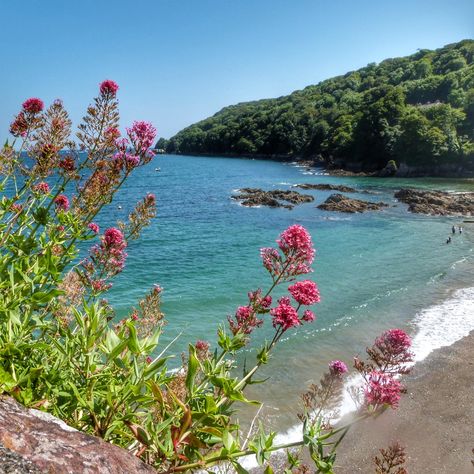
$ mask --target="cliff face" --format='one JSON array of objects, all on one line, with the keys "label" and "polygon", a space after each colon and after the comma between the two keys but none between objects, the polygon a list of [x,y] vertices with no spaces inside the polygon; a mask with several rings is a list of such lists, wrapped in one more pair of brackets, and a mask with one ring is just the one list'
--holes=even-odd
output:
[{"label": "cliff face", "polygon": [[70,427],[60,420],[44,412],[32,409],[26,409],[11,398],[6,397],[0,399],[0,473],[6,472],[13,473],[30,473],[34,474],[42,472],[53,473],[112,474],[128,474],[132,473],[143,474],[156,472],[152,467],[145,464],[125,450],[94,437],[80,432]]},{"label": "cliff face", "polygon": [[411,56],[388,59],[325,81],[283,97],[244,103],[226,107],[211,117],[185,128],[168,141],[161,139],[159,143],[168,153],[257,157],[288,159],[317,159],[344,169],[368,172],[380,171],[392,160],[414,170],[414,174],[430,174],[451,175],[451,167],[455,168],[454,175],[474,169],[474,40],[466,40],[435,50],[421,50]]}]

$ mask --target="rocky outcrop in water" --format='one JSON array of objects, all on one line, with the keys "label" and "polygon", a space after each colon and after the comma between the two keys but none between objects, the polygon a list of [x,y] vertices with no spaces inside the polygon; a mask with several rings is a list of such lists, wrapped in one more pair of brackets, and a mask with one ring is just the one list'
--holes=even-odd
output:
[{"label": "rocky outcrop in water", "polygon": [[[60,420],[47,413],[23,407],[11,398],[0,396],[0,473],[59,473],[106,474],[151,474],[156,472],[152,467],[145,464],[122,448],[110,444],[98,438],[84,434],[70,427]],[[6,470],[6,465],[16,470]]]},{"label": "rocky outcrop in water", "polygon": [[232,199],[241,201],[241,205],[249,207],[261,206],[276,207],[283,207],[291,210],[296,205],[314,201],[314,196],[299,193],[295,191],[275,190],[267,191],[257,188],[243,188],[239,190],[239,194],[233,195]]},{"label": "rocky outcrop in water", "polygon": [[307,190],[331,190],[343,192],[354,193],[360,192],[353,188],[344,185],[322,184],[315,184],[303,183],[301,184],[296,184],[295,187]]},{"label": "rocky outcrop in water", "polygon": [[433,215],[458,216],[474,216],[474,193],[464,193],[456,194],[439,191],[429,191],[409,189],[404,188],[396,192],[394,196],[398,200],[407,204],[409,212]]},{"label": "rocky outcrop in water", "polygon": [[348,213],[360,213],[374,210],[378,210],[388,206],[387,204],[382,202],[376,203],[355,199],[350,198],[341,194],[337,193],[330,196],[325,202],[317,206],[319,209]]}]

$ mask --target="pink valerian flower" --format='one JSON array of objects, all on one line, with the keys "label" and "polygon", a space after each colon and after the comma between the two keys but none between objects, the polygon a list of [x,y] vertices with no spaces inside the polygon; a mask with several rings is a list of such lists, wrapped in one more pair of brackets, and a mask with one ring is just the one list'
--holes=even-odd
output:
[{"label": "pink valerian flower", "polygon": [[311,322],[315,321],[316,317],[313,311],[309,310],[305,310],[303,313],[302,320],[306,322]]},{"label": "pink valerian flower", "polygon": [[195,344],[195,347],[197,351],[202,351],[206,352],[208,351],[210,346],[209,342],[202,340],[197,340]]},{"label": "pink valerian flower", "polygon": [[317,284],[310,280],[304,280],[291,285],[288,289],[295,301],[299,304],[309,306],[320,302],[320,296]]},{"label": "pink valerian flower", "polygon": [[102,237],[100,245],[93,246],[91,250],[91,256],[95,265],[100,267],[108,276],[112,276],[122,271],[125,265],[125,260],[127,256],[125,249],[127,245],[122,232],[116,228],[108,228]]},{"label": "pink valerian flower", "polygon": [[258,313],[263,313],[267,312],[271,305],[272,301],[272,297],[269,295],[262,297],[262,290],[259,288],[253,292],[249,292],[248,295],[249,301],[249,305],[253,307]]},{"label": "pink valerian flower", "polygon": [[285,331],[293,327],[301,325],[297,312],[295,308],[291,306],[290,299],[287,297],[283,297],[278,300],[278,306],[272,309],[270,313],[273,319],[273,325],[275,328],[280,327]]},{"label": "pink valerian flower", "polygon": [[312,271],[310,266],[314,259],[315,252],[312,244],[311,237],[304,227],[297,225],[292,225],[282,233],[277,241],[277,243],[285,258],[282,258],[277,250],[273,248],[262,248],[260,251],[264,266],[269,272],[275,281],[277,279],[285,280],[292,279],[296,276],[308,273]]},{"label": "pink valerian flower", "polygon": [[255,309],[250,306],[240,306],[236,311],[234,321],[229,315],[228,319],[231,332],[235,335],[239,332],[249,335],[256,327],[260,327],[264,321],[257,318]]},{"label": "pink valerian flower", "polygon": [[26,137],[28,130],[29,127],[28,122],[25,117],[24,112],[20,112],[15,118],[14,120],[10,125],[10,133],[16,137],[22,137],[22,138]]},{"label": "pink valerian flower", "polygon": [[104,134],[107,140],[108,140],[115,143],[115,141],[122,135],[117,127],[109,127],[105,130]]},{"label": "pink valerian flower", "polygon": [[331,374],[331,375],[339,377],[348,372],[348,370],[347,365],[342,361],[338,360],[334,360],[329,363],[329,370]]},{"label": "pink valerian flower", "polygon": [[400,382],[391,376],[378,371],[372,371],[366,380],[365,395],[365,404],[374,409],[385,406],[389,406],[393,408],[397,408],[401,397],[401,393],[404,387]]},{"label": "pink valerian flower", "polygon": [[33,186],[33,191],[40,194],[47,194],[51,191],[50,190],[48,183],[44,182],[41,182]]},{"label": "pink valerian flower", "polygon": [[411,346],[411,339],[403,330],[399,329],[393,329],[385,331],[382,335],[375,340],[375,345],[379,350],[384,351],[388,351],[395,355],[404,354]]},{"label": "pink valerian flower", "polygon": [[275,277],[281,274],[282,268],[282,262],[281,257],[276,249],[272,248],[263,248],[259,250],[262,259],[263,265],[272,276]]},{"label": "pink valerian flower", "polygon": [[23,205],[18,203],[14,203],[10,205],[10,210],[15,213],[19,213],[23,211]]},{"label": "pink valerian flower", "polygon": [[158,295],[162,293],[163,292],[163,288],[159,285],[154,283],[152,291],[155,295]]},{"label": "pink valerian flower", "polygon": [[30,98],[23,102],[22,106],[24,111],[31,114],[36,114],[42,111],[44,107],[44,105],[43,101],[37,98]]},{"label": "pink valerian flower", "polygon": [[54,202],[56,206],[56,209],[66,211],[68,210],[70,206],[69,199],[64,195],[60,195],[55,198]]},{"label": "pink valerian flower", "polygon": [[133,321],[137,321],[139,318],[138,314],[139,313],[136,312],[132,313],[131,318]]},{"label": "pink valerian flower", "polygon": [[93,232],[93,233],[98,234],[100,229],[98,225],[96,223],[92,222],[90,223],[89,223],[87,227]]},{"label": "pink valerian flower", "polygon": [[151,364],[153,360],[152,357],[148,356],[146,358],[146,362],[147,364]]},{"label": "pink valerian flower", "polygon": [[90,284],[94,292],[98,293],[103,292],[109,289],[112,285],[108,283],[103,279],[99,279],[95,280],[91,280]]},{"label": "pink valerian flower", "polygon": [[108,247],[119,246],[124,242],[124,238],[123,234],[119,229],[115,228],[112,227],[107,229],[104,234],[103,240],[106,246]]},{"label": "pink valerian flower", "polygon": [[310,235],[306,229],[302,226],[296,224],[291,226],[282,233],[277,241],[278,246],[287,258],[287,263],[290,264],[289,274],[293,276],[311,272],[310,266],[313,262],[315,253]]},{"label": "pink valerian flower", "polygon": [[100,85],[100,92],[102,96],[114,98],[119,88],[118,84],[112,80],[104,80]]},{"label": "pink valerian flower", "polygon": [[65,171],[71,173],[76,170],[76,164],[74,158],[71,156],[66,156],[59,161],[58,166]]},{"label": "pink valerian flower", "polygon": [[131,127],[126,129],[129,138],[135,150],[135,153],[141,156],[144,162],[148,162],[154,156],[150,156],[149,151],[152,146],[156,136],[157,131],[156,130],[151,123],[144,121],[135,121]]}]

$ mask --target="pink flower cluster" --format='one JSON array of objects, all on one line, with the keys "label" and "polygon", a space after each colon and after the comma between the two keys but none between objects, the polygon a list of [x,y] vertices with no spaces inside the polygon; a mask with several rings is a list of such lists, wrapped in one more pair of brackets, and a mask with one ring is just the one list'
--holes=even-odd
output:
[{"label": "pink flower cluster", "polygon": [[41,182],[33,186],[33,191],[40,194],[47,194],[50,192],[50,188],[47,182]]},{"label": "pink flower cluster", "polygon": [[304,280],[291,285],[288,289],[295,301],[300,304],[308,306],[320,302],[320,296],[317,284],[310,280]]},{"label": "pink flower cluster", "polygon": [[264,266],[274,278],[288,279],[299,275],[306,274],[311,272],[311,265],[314,259],[315,253],[310,235],[306,229],[300,225],[292,225],[282,233],[277,241],[277,243],[285,258],[283,259],[275,248],[261,248],[261,255]]},{"label": "pink flower cluster", "polygon": [[387,351],[394,355],[399,355],[405,353],[411,346],[411,339],[403,330],[399,329],[393,329],[385,331],[382,335],[375,340],[375,346],[382,352]]},{"label": "pink flower cluster", "polygon": [[29,126],[27,121],[23,112],[20,112],[15,118],[13,122],[11,123],[10,128],[10,133],[16,137],[26,137]]},{"label": "pink flower cluster", "polygon": [[64,195],[59,195],[55,198],[54,202],[57,210],[61,210],[66,211],[68,210],[70,206],[69,199]]},{"label": "pink flower cluster", "polygon": [[403,388],[402,384],[391,376],[379,371],[374,371],[369,374],[365,391],[365,401],[366,405],[374,409],[385,406],[389,406],[397,409]]},{"label": "pink flower cluster", "polygon": [[128,151],[129,141],[125,138],[120,138],[115,141],[115,144],[118,150],[114,155],[114,159],[119,165],[120,169],[124,169],[128,172],[137,167],[140,163],[140,157]]},{"label": "pink flower cluster", "polygon": [[104,270],[101,273],[107,272],[108,276],[112,276],[122,271],[124,267],[127,254],[124,252],[127,245],[122,232],[118,229],[113,227],[107,229],[102,237],[100,245],[94,246],[91,250],[91,256],[95,265],[100,267]]},{"label": "pink flower cluster", "polygon": [[257,318],[256,314],[257,314],[256,310],[250,306],[242,306],[238,307],[233,320],[229,315],[228,319],[231,332],[235,335],[239,332],[247,335],[251,333],[256,327],[260,327],[263,323],[263,320]]},{"label": "pink flower cluster", "polygon": [[98,234],[100,229],[98,225],[96,223],[92,222],[90,223],[89,223],[87,227],[95,234]]},{"label": "pink flower cluster", "polygon": [[100,92],[102,96],[106,97],[110,97],[114,98],[119,88],[118,84],[112,80],[104,80],[100,85]]},{"label": "pink flower cluster", "polygon": [[30,98],[23,102],[22,107],[25,112],[32,114],[36,114],[42,111],[44,107],[44,105],[43,101],[37,98]]},{"label": "pink flower cluster", "polygon": [[266,312],[271,305],[272,301],[272,298],[269,294],[262,298],[262,291],[259,287],[257,290],[248,293],[249,303],[258,313],[262,313]]},{"label": "pink flower cluster", "polygon": [[273,320],[272,320],[274,328],[281,327],[285,331],[288,329],[301,325],[301,323],[297,312],[295,308],[291,306],[290,297],[283,297],[278,300],[278,306],[270,310]]},{"label": "pink flower cluster", "polygon": [[199,351],[206,352],[208,351],[210,346],[209,342],[202,340],[197,340],[195,346],[196,350]]},{"label": "pink flower cluster", "polygon": [[348,372],[348,370],[347,365],[342,361],[338,360],[334,360],[329,363],[329,368],[330,374],[334,376],[339,377]]},{"label": "pink flower cluster", "polygon": [[137,154],[144,157],[144,159],[151,159],[154,155],[151,149],[156,136],[157,131],[156,130],[151,123],[144,121],[135,121],[131,127],[126,129],[129,138]]}]

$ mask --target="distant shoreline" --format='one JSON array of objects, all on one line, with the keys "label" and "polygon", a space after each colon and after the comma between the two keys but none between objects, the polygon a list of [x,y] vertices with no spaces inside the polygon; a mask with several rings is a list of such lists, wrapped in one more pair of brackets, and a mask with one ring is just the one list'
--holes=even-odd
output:
[{"label": "distant shoreline", "polygon": [[431,178],[446,178],[467,179],[474,178],[474,169],[467,169],[457,165],[438,167],[434,166],[424,167],[414,167],[401,163],[396,173],[392,175],[385,175],[382,173],[383,169],[371,171],[363,171],[358,169],[357,166],[346,167],[333,165],[329,166],[324,160],[319,158],[311,159],[306,158],[296,155],[278,155],[225,153],[173,153],[165,153],[165,154],[179,156],[190,156],[216,158],[220,157],[225,158],[232,158],[253,160],[257,159],[287,163],[295,163],[308,169],[321,168],[331,176],[354,177],[418,178],[422,177]]}]

